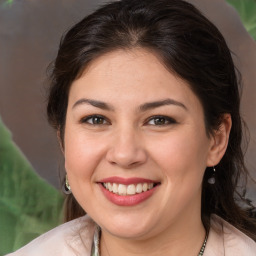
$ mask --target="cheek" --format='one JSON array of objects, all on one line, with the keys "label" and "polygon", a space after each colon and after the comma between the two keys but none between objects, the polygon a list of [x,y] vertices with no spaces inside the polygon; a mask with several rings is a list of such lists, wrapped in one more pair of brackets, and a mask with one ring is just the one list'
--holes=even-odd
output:
[{"label": "cheek", "polygon": [[103,148],[103,143],[98,143],[97,139],[86,136],[83,132],[79,131],[75,131],[68,128],[67,127],[65,137],[65,167],[69,177],[70,177],[70,183],[72,186],[72,182],[76,182],[88,180],[93,178],[94,171],[98,164],[102,156]]},{"label": "cheek", "polygon": [[206,136],[198,136],[196,132],[187,131],[177,132],[174,136],[167,136],[161,140],[155,141],[151,147],[151,154],[153,159],[157,164],[161,166],[164,173],[167,178],[173,182],[178,179],[185,180],[187,179],[191,181],[191,179],[200,181],[197,176],[202,177],[204,171],[206,167],[207,154],[208,150],[208,140]]},{"label": "cheek", "polygon": [[87,213],[89,207],[90,209],[90,198],[93,193],[93,185],[95,181],[95,172],[99,166],[102,155],[102,149],[101,144],[97,144],[97,139],[90,139],[87,135],[85,139],[84,133],[76,131],[72,131],[66,128],[65,143],[65,166],[72,192],[74,196],[78,202]]}]

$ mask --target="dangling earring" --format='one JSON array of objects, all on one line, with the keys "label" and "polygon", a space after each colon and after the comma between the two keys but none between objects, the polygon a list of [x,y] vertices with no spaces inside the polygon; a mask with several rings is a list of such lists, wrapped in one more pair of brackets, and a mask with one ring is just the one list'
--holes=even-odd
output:
[{"label": "dangling earring", "polygon": [[208,183],[212,185],[214,185],[216,180],[215,179],[215,174],[216,170],[214,166],[211,168],[213,169],[213,173],[211,177],[208,179]]},{"label": "dangling earring", "polygon": [[67,195],[72,193],[71,188],[69,184],[67,175],[66,173],[65,182],[63,185],[63,189],[62,189],[65,194],[67,194]]}]

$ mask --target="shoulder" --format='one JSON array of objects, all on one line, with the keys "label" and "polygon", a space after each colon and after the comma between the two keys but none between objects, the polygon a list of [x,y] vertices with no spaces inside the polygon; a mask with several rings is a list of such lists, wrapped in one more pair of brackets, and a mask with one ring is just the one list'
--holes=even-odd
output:
[{"label": "shoulder", "polygon": [[215,215],[212,215],[211,220],[211,227],[205,252],[205,256],[219,256],[223,255],[230,256],[256,256],[256,243],[250,238],[233,226],[221,218]]},{"label": "shoulder", "polygon": [[61,225],[40,236],[28,244],[17,251],[8,255],[9,256],[46,256],[44,255],[51,256],[81,256],[85,256],[90,255],[91,248],[95,227],[94,222],[88,216],[84,216]]}]

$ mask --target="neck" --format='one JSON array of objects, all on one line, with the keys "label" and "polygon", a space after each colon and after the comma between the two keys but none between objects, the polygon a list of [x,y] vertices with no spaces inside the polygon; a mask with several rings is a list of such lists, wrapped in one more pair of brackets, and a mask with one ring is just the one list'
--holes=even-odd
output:
[{"label": "neck", "polygon": [[145,238],[127,239],[123,239],[119,237],[114,236],[106,231],[102,230],[102,236],[100,244],[101,252],[101,256],[115,256],[119,255],[126,256],[145,256],[143,255],[152,256],[164,255],[173,256],[183,256],[192,255],[197,256],[204,241],[205,237],[205,230],[201,221],[200,214],[198,215],[199,217],[195,219],[195,215],[188,211],[188,213],[176,220],[168,227],[162,232],[156,235],[149,236]]}]

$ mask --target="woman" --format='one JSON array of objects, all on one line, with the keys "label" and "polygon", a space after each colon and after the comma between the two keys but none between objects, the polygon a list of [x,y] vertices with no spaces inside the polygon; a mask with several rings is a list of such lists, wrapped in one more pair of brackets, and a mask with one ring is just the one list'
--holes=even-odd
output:
[{"label": "woman", "polygon": [[47,110],[50,122],[56,130],[65,159],[66,178],[65,189],[67,194],[66,217],[68,222],[38,238],[12,255],[161,255],[247,255],[255,255],[256,224],[248,212],[254,208],[237,192],[237,184],[240,176],[247,178],[248,173],[245,168],[241,148],[242,131],[239,110],[239,94],[234,65],[228,48],[220,32],[190,4],[179,0],[124,0],[107,4],[74,26],[63,39],[54,66]]}]

